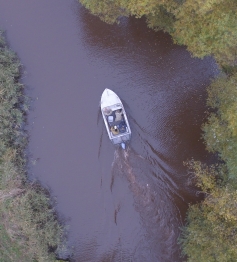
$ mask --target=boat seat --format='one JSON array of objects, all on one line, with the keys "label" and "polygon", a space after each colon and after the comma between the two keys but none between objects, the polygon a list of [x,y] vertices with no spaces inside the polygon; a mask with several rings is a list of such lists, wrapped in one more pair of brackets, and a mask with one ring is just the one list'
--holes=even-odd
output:
[{"label": "boat seat", "polygon": [[123,118],[123,112],[120,110],[116,110],[115,113],[115,117],[116,115],[115,121],[121,121]]}]

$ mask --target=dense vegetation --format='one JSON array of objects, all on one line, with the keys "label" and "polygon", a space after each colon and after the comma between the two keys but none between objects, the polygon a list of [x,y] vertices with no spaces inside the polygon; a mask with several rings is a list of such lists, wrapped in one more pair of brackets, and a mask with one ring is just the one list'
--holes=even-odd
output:
[{"label": "dense vegetation", "polygon": [[110,23],[119,22],[120,16],[134,16],[138,18],[144,16],[147,20],[148,26],[156,30],[163,30],[170,33],[175,43],[186,45],[188,49],[193,55],[201,58],[207,55],[213,55],[218,63],[224,65],[237,65],[237,56],[236,52],[237,46],[237,0],[146,0],[80,0],[80,2],[94,14],[99,16],[102,20]]},{"label": "dense vegetation", "polygon": [[237,251],[236,247],[237,243],[237,210],[236,206],[237,202],[237,192],[232,185],[223,180],[223,176],[227,174],[224,166],[222,167],[218,167],[214,166],[208,167],[201,163],[192,161],[189,165],[190,171],[195,173],[197,185],[202,189],[202,193],[206,196],[203,202],[190,206],[188,213],[187,220],[188,224],[183,230],[180,242],[183,248],[183,252],[188,258],[188,262],[228,262],[237,261]]},{"label": "dense vegetation", "polygon": [[180,241],[182,245],[184,254],[188,255],[188,261],[193,262],[207,262],[205,261],[228,262],[237,261],[237,192],[236,188],[237,176],[237,96],[236,92],[237,88],[237,74],[234,69],[231,75],[224,75],[218,78],[212,83],[208,89],[208,104],[212,110],[209,115],[207,122],[203,125],[204,137],[207,148],[210,152],[217,153],[220,161],[214,166],[208,167],[198,162],[191,162],[188,166],[195,175],[197,179],[197,184],[205,195],[205,200],[201,203],[190,206],[187,219],[187,225],[184,229]]},{"label": "dense vegetation", "polygon": [[229,178],[237,179],[237,72],[229,76],[225,76],[221,77],[214,81],[208,89],[208,99],[207,104],[215,110],[210,114],[208,118],[208,122],[203,127],[204,132],[204,136],[208,150],[212,152],[218,152],[221,159],[225,161],[228,168],[228,172]]},{"label": "dense vegetation", "polygon": [[162,30],[170,33],[175,43],[186,45],[188,50],[195,56],[201,58],[208,55],[212,55],[223,69],[223,73],[208,87],[208,97],[209,115],[207,121],[203,126],[203,136],[208,151],[218,155],[219,159],[215,165],[209,166],[193,160],[187,163],[190,173],[193,174],[197,185],[204,196],[204,201],[190,206],[187,215],[187,223],[179,240],[184,254],[189,262],[232,262],[237,261],[237,185],[237,84],[237,0],[231,0],[113,0],[80,0],[80,2],[94,14],[109,23],[119,22],[120,16],[146,17],[148,26],[156,30]]},{"label": "dense vegetation", "polygon": [[24,129],[26,110],[27,112],[27,100],[24,94],[24,86],[18,82],[20,75],[20,70],[21,66],[14,53],[7,48],[1,32],[0,35],[0,133],[1,137],[0,144],[0,262],[19,261],[29,262],[36,261],[56,261],[54,252],[60,244],[63,231],[62,226],[57,222],[57,218],[51,204],[49,194],[38,185],[27,182],[25,169],[26,161],[24,151],[27,144],[27,139]]}]

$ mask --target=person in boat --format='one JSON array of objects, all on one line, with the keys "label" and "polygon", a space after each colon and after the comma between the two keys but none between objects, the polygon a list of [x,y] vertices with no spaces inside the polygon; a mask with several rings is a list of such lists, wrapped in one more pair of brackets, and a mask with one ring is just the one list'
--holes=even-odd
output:
[{"label": "person in boat", "polygon": [[125,121],[122,120],[119,125],[119,129],[120,133],[125,133],[126,131],[126,126]]},{"label": "person in boat", "polygon": [[111,129],[112,134],[114,135],[118,135],[119,134],[119,130],[117,126],[112,126]]},{"label": "person in boat", "polygon": [[121,109],[119,109],[115,111],[115,121],[118,122],[116,121],[121,121],[123,119],[123,115],[121,114],[123,114]]}]

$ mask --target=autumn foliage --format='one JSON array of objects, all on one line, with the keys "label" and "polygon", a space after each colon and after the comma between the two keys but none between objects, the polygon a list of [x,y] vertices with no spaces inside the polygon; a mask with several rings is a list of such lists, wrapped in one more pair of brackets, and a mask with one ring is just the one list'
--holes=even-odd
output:
[{"label": "autumn foliage", "polygon": [[203,127],[205,143],[208,151],[218,154],[220,161],[214,166],[209,167],[199,162],[192,161],[187,164],[196,180],[196,184],[200,189],[205,198],[203,202],[190,206],[187,214],[187,223],[183,230],[180,242],[183,249],[183,253],[187,256],[189,262],[204,262],[208,261],[212,262],[228,262],[237,261],[237,192],[236,188],[237,172],[237,73],[233,73],[229,75],[224,74],[212,82],[208,89],[208,103],[210,113],[206,122]]},{"label": "autumn foliage", "polygon": [[184,1],[178,0],[93,0],[79,0],[93,14],[98,15],[104,22],[110,23],[119,22],[120,16],[134,16],[138,18],[145,16],[147,20],[148,26],[156,30],[162,30],[171,34],[175,43],[186,45],[188,50],[195,56],[201,58],[208,55],[212,55],[220,65],[237,65],[237,0],[188,0]]},{"label": "autumn foliage", "polygon": [[236,206],[237,200],[237,191],[229,184],[225,185],[221,179],[223,170],[214,166],[208,167],[199,162],[192,161],[188,163],[190,171],[195,174],[195,178],[200,189],[200,193],[205,195],[205,199],[203,202],[190,206],[189,209],[187,219],[187,226],[183,228],[182,235],[179,241],[183,248],[183,252],[188,258],[188,262],[226,262],[237,261],[237,251],[236,247],[237,243],[237,210]]},{"label": "autumn foliage", "polygon": [[232,74],[234,75],[220,77],[214,81],[208,89],[208,105],[215,110],[209,115],[207,123],[203,127],[204,132],[204,136],[206,143],[207,149],[211,152],[218,152],[220,158],[226,162],[228,169],[229,177],[233,179],[237,179],[237,73]]}]

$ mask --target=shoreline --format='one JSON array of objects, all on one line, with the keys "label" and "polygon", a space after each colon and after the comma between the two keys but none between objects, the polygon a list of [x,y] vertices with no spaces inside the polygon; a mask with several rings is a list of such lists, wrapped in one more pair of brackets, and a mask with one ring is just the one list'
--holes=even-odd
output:
[{"label": "shoreline", "polygon": [[26,123],[28,107],[27,102],[28,98],[24,95],[24,85],[19,82],[21,75],[21,64],[14,52],[9,49],[1,30],[0,32],[0,100],[1,120],[0,131],[1,137],[0,146],[1,158],[0,167],[1,171],[0,180],[0,214],[1,218],[0,225],[0,253],[1,261],[56,261],[60,261],[56,255],[62,245],[65,232],[64,226],[59,220],[48,191],[37,183],[28,182],[26,169],[27,158],[25,151],[28,143],[26,130],[23,129]]}]

